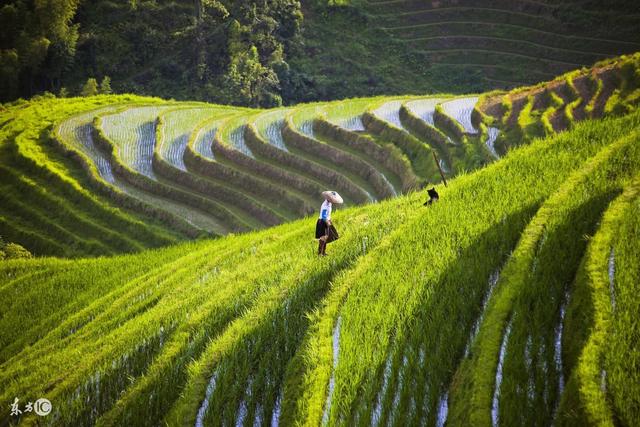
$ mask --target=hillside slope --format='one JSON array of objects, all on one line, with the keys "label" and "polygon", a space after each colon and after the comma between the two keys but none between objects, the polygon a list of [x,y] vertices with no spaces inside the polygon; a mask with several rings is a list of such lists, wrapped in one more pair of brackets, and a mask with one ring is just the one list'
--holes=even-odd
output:
[{"label": "hillside slope", "polygon": [[4,102],[48,91],[78,95],[90,77],[100,83],[110,76],[112,90],[172,98],[266,107],[303,102],[385,94],[465,93],[532,84],[609,57],[640,51],[640,11],[635,0],[596,1],[468,0],[294,0],[246,1],[214,0],[95,1],[57,0],[54,8],[23,0],[9,0],[0,9],[0,101]]},{"label": "hillside slope", "polygon": [[[625,117],[585,122],[564,133],[511,150],[505,158],[477,172],[459,176],[441,189],[441,201],[428,208],[422,208],[423,194],[413,192],[374,204],[342,209],[333,216],[343,237],[329,246],[329,257],[317,259],[312,235],[313,219],[303,219],[260,231],[173,246],[132,255],[76,261],[48,258],[0,263],[0,368],[1,400],[47,398],[53,402],[52,422],[67,425],[287,425],[355,424],[506,425],[556,422],[569,425],[632,424],[638,419],[638,377],[627,362],[638,352],[637,304],[638,226],[640,175],[640,114],[637,110]],[[0,419],[10,423],[18,422],[3,405]],[[39,419],[25,413],[19,424],[36,425]]]},{"label": "hillside slope", "polygon": [[[640,39],[634,28],[638,27],[638,4],[630,1],[613,2],[501,0],[478,1],[456,0],[425,1],[417,0],[395,0],[389,1],[363,0],[336,3],[349,3],[358,8],[365,16],[368,29],[363,37],[356,36],[353,30],[354,38],[370,49],[363,63],[375,68],[374,59],[386,58],[370,75],[383,78],[379,90],[384,90],[385,85],[401,91],[416,76],[422,76],[416,84],[425,91],[481,92],[496,88],[509,88],[546,80],[553,76],[613,56],[638,51]],[[383,67],[390,71],[392,60],[398,64],[392,76],[399,76],[398,82],[388,79]],[[335,45],[346,38],[336,37]],[[350,47],[343,41],[345,50]],[[356,75],[367,75],[359,71]]]},{"label": "hillside slope", "polygon": [[640,54],[615,58],[586,69],[577,70],[535,86],[478,95],[397,96],[353,99],[266,110],[250,109],[195,102],[180,102],[130,96],[105,96],[63,99],[46,97],[10,106],[0,113],[0,165],[3,175],[0,215],[0,236],[22,245],[35,254],[72,257],[130,252],[206,235],[220,235],[264,228],[309,215],[317,208],[317,195],[328,188],[341,192],[348,205],[373,203],[423,188],[494,162],[515,146],[525,144],[535,138],[568,130],[583,120],[628,114],[640,101]]}]

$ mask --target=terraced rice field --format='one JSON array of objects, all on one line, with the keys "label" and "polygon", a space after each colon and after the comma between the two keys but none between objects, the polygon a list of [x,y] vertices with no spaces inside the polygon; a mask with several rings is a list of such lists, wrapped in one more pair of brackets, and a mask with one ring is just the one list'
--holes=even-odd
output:
[{"label": "terraced rice field", "polygon": [[216,135],[218,129],[224,121],[217,119],[206,123],[206,124],[193,131],[196,133],[193,145],[195,152],[207,159],[212,160],[214,159],[214,155],[212,147],[212,143]]},{"label": "terraced rice field", "polygon": [[447,84],[478,78],[477,87],[503,88],[507,89],[534,83],[582,66],[589,66],[594,62],[619,55],[634,53],[640,49],[640,41],[630,28],[638,28],[638,14],[629,12],[629,4],[558,2],[533,2],[525,0],[492,0],[488,1],[446,0],[427,2],[416,0],[366,1],[354,2],[368,17],[371,27],[383,28],[388,37],[385,42],[399,51],[412,51],[411,61],[422,61],[430,64],[423,74],[440,90],[447,90]]},{"label": "terraced rice field", "polygon": [[472,112],[478,100],[477,96],[468,98],[460,98],[445,102],[441,104],[444,113],[455,119],[462,127],[465,133],[473,135],[479,132],[474,127],[471,120]]},{"label": "terraced rice field", "polygon": [[110,183],[114,183],[115,179],[112,169],[107,157],[97,148],[93,140],[93,133],[92,120],[96,113],[110,112],[114,111],[117,107],[107,107],[106,109],[77,115],[61,124],[57,131],[59,136],[68,143],[81,152],[91,158],[91,159],[96,166],[101,177]]},{"label": "terraced rice field", "polygon": [[432,98],[429,99],[414,101],[407,102],[406,107],[428,124],[432,126],[435,126],[434,119],[435,107],[443,101],[439,98]]},{"label": "terraced rice field", "polygon": [[155,121],[160,113],[170,107],[148,106],[150,107],[128,108],[121,112],[105,115],[102,119],[102,128],[106,136],[114,142],[118,157],[122,159],[123,163],[135,171],[150,178],[155,178],[152,166],[152,161],[155,142]]},{"label": "terraced rice field", "polygon": [[404,129],[400,119],[400,108],[403,102],[404,101],[399,100],[397,101],[390,101],[385,103],[381,106],[374,110],[374,114],[381,119],[400,129]]},{"label": "terraced rice field", "polygon": [[[599,63],[594,68],[574,71],[543,84],[508,91],[466,96],[390,97],[364,98],[312,104],[265,111],[192,103],[179,103],[156,100],[113,100],[56,120],[53,136],[62,150],[80,161],[83,171],[76,170],[73,178],[88,181],[69,191],[89,193],[96,190],[112,204],[144,218],[153,218],[165,232],[194,236],[200,233],[223,234],[274,225],[312,213],[317,207],[317,194],[328,187],[341,192],[349,205],[375,202],[433,185],[455,176],[458,171],[478,169],[504,156],[508,150],[538,137],[568,130],[580,120],[627,113],[637,105],[640,61],[637,54]],[[60,250],[53,236],[37,238],[26,232],[31,222],[49,223],[42,216],[31,216],[23,206],[24,217],[5,222],[1,232],[47,252]],[[55,146],[42,155],[42,148],[23,141],[17,135],[6,137],[15,141],[13,151],[25,161],[51,167],[41,160],[56,153]],[[54,170],[61,177],[68,161],[57,162]],[[65,235],[69,242],[74,230],[59,230],[56,235]]]},{"label": "terraced rice field", "polygon": [[[638,392],[637,372],[629,370],[629,358],[637,352],[639,329],[633,320],[640,302],[637,290],[640,176],[640,112],[636,109],[617,117],[574,124],[568,131],[512,148],[506,156],[480,170],[451,179],[447,187],[438,186],[441,200],[423,208],[424,193],[411,191],[386,200],[340,209],[332,215],[342,237],[328,246],[329,257],[317,257],[312,233],[315,218],[303,218],[264,230],[191,242],[125,255],[76,260],[41,258],[0,262],[0,400],[26,402],[44,396],[52,402],[52,413],[43,419],[32,413],[10,415],[10,404],[0,407],[1,420],[28,426],[44,421],[60,425],[423,425],[483,425],[544,424],[597,425],[618,422],[632,426],[639,414],[633,398]],[[194,128],[185,151],[221,119],[193,117]],[[238,167],[244,157],[218,165],[215,153],[208,167]],[[247,111],[247,127],[253,126],[257,112]],[[321,145],[325,134],[321,125],[314,134]],[[122,211],[123,219],[139,215]],[[187,160],[186,171],[197,163]]]},{"label": "terraced rice field", "polygon": [[65,142],[89,157],[97,168],[100,177],[120,190],[136,199],[138,199],[144,203],[167,212],[168,214],[183,218],[188,223],[203,230],[220,230],[220,224],[209,216],[195,211],[184,212],[184,206],[170,199],[157,196],[129,184],[125,181],[114,176],[113,170],[107,155],[94,144],[92,122],[95,115],[115,111],[117,107],[108,107],[103,109],[86,114],[81,114],[61,123],[57,130],[58,137]]},{"label": "terraced rice field", "polygon": [[[618,104],[618,100],[613,96],[616,86],[622,87],[628,84],[633,87],[637,78],[633,70],[638,66],[638,54],[625,57],[621,60],[605,61],[588,70],[574,71],[557,78],[548,84],[516,89],[503,93],[493,93],[481,97],[476,105],[476,123],[483,122],[488,126],[498,128],[500,133],[494,142],[497,152],[506,150],[507,146],[529,140],[533,138],[565,130],[579,120],[602,117],[608,111],[613,111],[615,102],[619,111],[629,111],[634,101]],[[627,100],[635,99],[634,90],[630,88],[627,92]]]},{"label": "terraced rice field", "polygon": [[[600,63],[590,70],[578,70],[533,87],[456,97],[446,95],[365,98],[302,105],[266,111],[123,96],[35,100],[0,111],[0,235],[40,255],[58,256],[0,262],[0,402],[0,424],[104,425],[461,425],[633,425],[640,417],[637,402],[639,378],[632,361],[638,352],[640,193],[640,58],[636,55]],[[329,245],[327,257],[317,257],[313,229],[321,190],[337,189],[348,202],[332,215],[342,237]],[[9,413],[16,396],[22,403],[45,396],[54,406],[49,418]],[[424,187],[437,186],[441,201],[424,208]]]},{"label": "terraced rice field", "polygon": [[333,104],[324,108],[323,113],[330,122],[347,130],[355,132],[363,132],[366,130],[362,120],[362,114],[370,108],[374,103],[374,99],[352,99]]},{"label": "terraced rice field", "polygon": [[282,128],[284,124],[285,117],[289,111],[285,110],[276,110],[276,111],[263,114],[255,120],[255,124],[262,137],[269,143],[284,151],[289,151],[284,141],[282,134]]},{"label": "terraced rice field", "polygon": [[247,145],[244,138],[245,128],[246,125],[238,125],[229,135],[229,141],[233,148],[248,156],[253,158],[255,157],[250,149]]},{"label": "terraced rice field", "polygon": [[[183,171],[188,171],[184,162],[184,155],[192,129],[204,119],[215,117],[217,110],[212,108],[201,108],[197,109],[182,109],[172,110],[164,113],[160,116],[163,121],[162,132],[156,149],[161,157],[170,163],[175,167]],[[203,138],[208,137],[205,134]],[[203,145],[201,140],[200,146]]]}]

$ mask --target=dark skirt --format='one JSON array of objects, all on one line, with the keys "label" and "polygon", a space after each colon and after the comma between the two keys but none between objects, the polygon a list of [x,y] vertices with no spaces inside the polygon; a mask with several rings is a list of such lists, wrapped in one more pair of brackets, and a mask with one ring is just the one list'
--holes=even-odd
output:
[{"label": "dark skirt", "polygon": [[315,238],[318,239],[328,234],[328,225],[326,220],[319,218],[317,221],[316,225]]}]

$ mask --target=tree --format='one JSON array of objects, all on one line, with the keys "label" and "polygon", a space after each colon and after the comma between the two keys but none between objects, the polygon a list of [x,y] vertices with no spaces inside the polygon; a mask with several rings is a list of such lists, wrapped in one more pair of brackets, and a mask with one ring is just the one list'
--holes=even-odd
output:
[{"label": "tree", "polygon": [[221,22],[229,17],[229,13],[223,4],[216,0],[202,0],[201,5],[202,9],[202,15],[208,19],[213,20],[217,22]]},{"label": "tree", "polygon": [[253,106],[275,106],[272,104],[277,103],[277,99],[272,96],[279,88],[279,83],[278,78],[272,69],[262,65],[260,61],[258,52],[256,46],[252,46],[247,50],[236,53],[232,58],[227,75],[227,82],[232,90],[231,96],[240,95],[243,102]]},{"label": "tree", "polygon": [[22,246],[18,244],[14,243],[7,243],[3,249],[4,255],[6,259],[19,259],[32,258],[33,256],[29,251]]},{"label": "tree", "polygon": [[105,76],[100,84],[100,93],[105,95],[112,94],[111,81],[110,77],[109,76]]},{"label": "tree", "polygon": [[94,78],[89,78],[83,87],[81,91],[81,96],[85,97],[97,95],[98,93],[98,87],[97,80]]},{"label": "tree", "polygon": [[0,261],[6,259],[31,258],[32,254],[26,249],[22,246],[18,244],[12,243],[6,243],[0,235]]},{"label": "tree", "polygon": [[[0,37],[0,70],[0,100],[8,100],[21,95],[30,96],[38,92],[57,88],[64,73],[72,63],[78,38],[78,25],[71,24],[79,3],[78,0],[15,0],[4,1],[0,7],[0,25],[2,29]],[[7,75],[9,69],[11,74]]]},{"label": "tree", "polygon": [[0,53],[0,101],[3,101],[15,99],[19,94],[19,90],[18,86],[20,69],[21,66],[18,54],[16,50],[2,50]]},{"label": "tree", "polygon": [[[97,76],[96,93],[110,93],[103,79],[107,74],[118,86],[112,89],[151,93],[167,97],[174,96],[196,98],[212,93],[210,100],[257,105],[279,104],[280,85],[274,72],[276,65],[285,61],[297,44],[302,15],[300,0],[252,0],[242,1],[226,0],[132,1],[30,0],[6,0],[0,4],[0,103],[21,97],[30,97],[47,90],[58,95],[64,86],[73,94],[93,95],[92,85],[86,85],[89,75]],[[233,78],[234,86],[226,89],[228,73],[234,70],[249,70],[250,75]],[[253,45],[258,51],[258,62],[249,51]],[[239,87],[249,100],[240,100]]]}]

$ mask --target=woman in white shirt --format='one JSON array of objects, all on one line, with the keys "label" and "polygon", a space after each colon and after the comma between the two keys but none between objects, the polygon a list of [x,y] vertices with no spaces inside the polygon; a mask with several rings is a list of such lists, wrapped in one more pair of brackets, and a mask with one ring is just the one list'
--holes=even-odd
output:
[{"label": "woman in white shirt", "polygon": [[333,203],[339,204],[343,203],[343,200],[337,192],[333,191],[324,191],[322,194],[325,199],[320,208],[320,214],[316,224],[315,238],[319,240],[318,255],[325,256],[326,254],[326,248],[329,229],[331,225],[331,215]]}]

